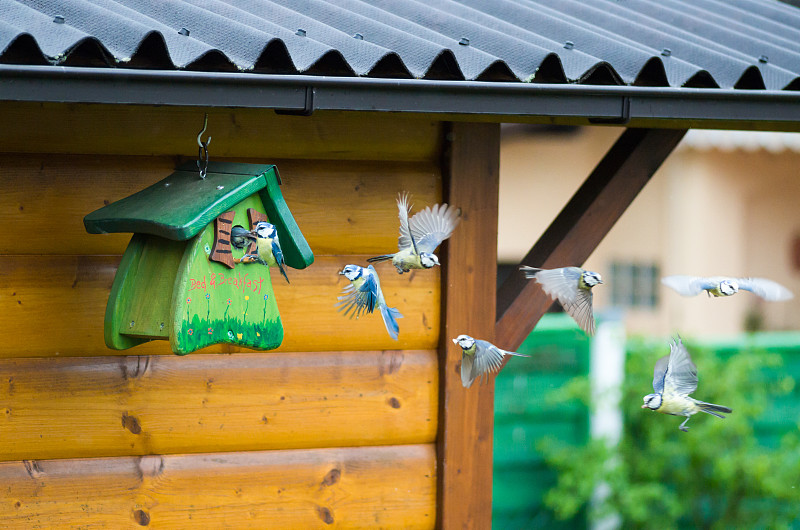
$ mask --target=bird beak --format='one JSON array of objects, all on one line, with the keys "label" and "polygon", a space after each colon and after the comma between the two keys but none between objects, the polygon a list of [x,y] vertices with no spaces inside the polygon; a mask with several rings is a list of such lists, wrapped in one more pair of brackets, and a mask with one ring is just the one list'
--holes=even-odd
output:
[{"label": "bird beak", "polygon": [[643,409],[648,408],[646,405],[642,405],[641,408]]},{"label": "bird beak", "polygon": [[452,339],[452,341],[454,344],[458,344],[457,339]]},{"label": "bird beak", "polygon": [[344,270],[340,270],[342,271],[338,271],[339,276],[340,275],[344,275]]}]

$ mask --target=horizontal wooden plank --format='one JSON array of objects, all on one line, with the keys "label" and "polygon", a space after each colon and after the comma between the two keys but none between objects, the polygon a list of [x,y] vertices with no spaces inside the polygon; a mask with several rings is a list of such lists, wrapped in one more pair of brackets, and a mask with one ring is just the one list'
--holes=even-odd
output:
[{"label": "horizontal wooden plank", "polygon": [[[170,175],[177,163],[176,157],[106,156],[0,155],[4,193],[0,195],[0,223],[4,226],[25,226],[26,230],[8,230],[0,240],[0,254],[122,254],[131,234],[87,234],[82,221],[84,216],[106,205],[135,193]],[[239,162],[276,163],[283,181],[281,192],[314,254],[383,254],[396,250],[399,227],[396,202],[397,193],[404,190],[411,193],[417,210],[441,200],[441,173],[433,163],[419,163],[328,161],[305,161],[259,158]]]},{"label": "horizontal wooden plank", "polygon": [[434,528],[436,464],[434,445],[411,445],[355,448],[108,458],[100,459],[36,460],[0,463],[0,490],[4,499],[0,504],[0,515],[4,528],[82,527],[115,528],[167,527],[198,528],[324,528],[334,525],[345,528]]},{"label": "horizontal wooden plank", "polygon": [[88,457],[422,443],[434,442],[437,422],[437,356],[435,350],[393,352],[242,353],[231,355],[148,356],[41,359],[0,359],[0,460]]},{"label": "horizontal wooden plank", "polygon": [[[120,256],[26,256],[0,256],[0,329],[7,331],[5,338],[0,344],[0,357],[22,357],[172,354],[168,341],[153,341],[122,351],[106,349],[103,337],[103,322],[108,295]],[[303,270],[289,269],[290,285],[277,275],[273,276],[274,289],[284,328],[284,341],[279,351],[377,350],[392,349],[434,349],[437,343],[440,313],[440,273],[438,268],[399,276],[390,264],[379,264],[378,268],[383,292],[389,305],[398,308],[405,317],[399,321],[400,328],[399,341],[390,339],[378,312],[352,321],[336,310],[337,298],[348,281],[336,272],[349,263],[365,264],[366,256],[319,256],[313,265]],[[228,345],[216,345],[200,351],[208,353],[225,353],[240,351]]]},{"label": "horizontal wooden plank", "polygon": [[209,109],[145,106],[68,104],[46,104],[15,102],[0,102],[0,110],[6,122],[15,126],[0,128],[0,149],[4,152],[167,155],[197,156],[197,135],[203,124],[204,113],[208,113],[208,127],[204,138],[210,136],[209,152],[211,159],[230,157],[279,157],[283,158],[357,160],[373,159],[392,160],[438,160],[441,147],[441,123],[434,117],[374,113],[360,114],[349,112],[315,112],[313,117],[279,115],[267,109]]},{"label": "horizontal wooden plank", "polygon": [[396,251],[399,232],[398,211],[396,201],[399,191],[409,191],[414,206],[413,213],[441,201],[441,171],[437,165],[420,163],[350,162],[314,162],[281,160],[277,162],[283,181],[281,188],[288,204],[313,251],[319,254],[384,254]]}]

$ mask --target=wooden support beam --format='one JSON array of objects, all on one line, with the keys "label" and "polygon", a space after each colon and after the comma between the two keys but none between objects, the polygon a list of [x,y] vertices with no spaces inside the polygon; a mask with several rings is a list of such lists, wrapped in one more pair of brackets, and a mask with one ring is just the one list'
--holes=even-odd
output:
[{"label": "wooden support beam", "polygon": [[[525,257],[521,264],[545,268],[581,265],[594,250],[683,137],[687,130],[659,129],[628,129],[620,137]],[[512,274],[497,291],[497,336],[503,338],[503,348],[514,349],[521,344],[553,302],[535,282],[526,280],[521,274]]]},{"label": "wooden support beam", "polygon": [[492,452],[494,385],[492,377],[487,385],[473,385],[470,389],[463,388],[460,377],[461,350],[450,341],[460,333],[493,341],[495,316],[497,225],[499,175],[499,124],[453,123],[448,133],[449,149],[448,167],[445,173],[444,194],[446,200],[462,209],[462,221],[448,241],[444,258],[443,283],[444,318],[440,340],[440,416],[438,439],[438,527],[443,529],[460,528],[491,528]]}]

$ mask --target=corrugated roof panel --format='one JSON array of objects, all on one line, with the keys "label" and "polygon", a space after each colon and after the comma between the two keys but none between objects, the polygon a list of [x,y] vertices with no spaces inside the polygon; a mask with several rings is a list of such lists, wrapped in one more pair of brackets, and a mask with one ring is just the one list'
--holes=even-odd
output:
[{"label": "corrugated roof panel", "polygon": [[[365,45],[378,47],[386,53],[395,53],[414,78],[423,78],[439,56],[450,49],[465,78],[475,78],[499,59],[473,47],[455,46],[453,40],[437,32],[373,5],[355,1],[345,0],[333,4],[319,0],[300,1],[288,0],[277,0],[278,3],[308,17],[317,17],[334,30],[340,31],[351,38],[355,54],[359,53],[359,49]],[[372,66],[369,68],[355,69],[358,75],[369,75]],[[344,53],[345,58],[349,58],[348,53]],[[361,38],[353,38],[357,34]]]},{"label": "corrugated roof panel", "polygon": [[[696,43],[757,67],[768,89],[782,89],[797,75],[790,72],[793,67],[796,73],[800,62],[800,55],[796,52],[786,49],[784,45],[775,42],[776,38],[760,30],[759,26],[742,24],[738,19],[742,12],[731,12],[727,17],[719,14],[722,9],[713,2],[700,0],[690,3],[680,0],[661,0],[654,5],[647,0],[627,0],[634,7],[652,9],[657,18],[665,23],[684,30],[704,39]],[[757,17],[749,16],[748,21],[762,23]],[[759,61],[764,57],[769,58],[767,63]],[[796,37],[800,41],[800,31],[796,31]],[[755,36],[761,31],[762,39]]]},{"label": "corrugated roof panel", "polygon": [[0,62],[121,67],[202,70],[237,70],[268,73],[405,78],[635,84],[650,86],[690,86],[783,89],[800,89],[800,9],[771,0],[614,0],[403,0],[73,0],[0,0]]},{"label": "corrugated roof panel", "polygon": [[[483,13],[476,13],[459,4],[433,1],[423,3],[410,0],[399,2],[391,0],[374,0],[372,4],[419,27],[438,34],[443,38],[442,44],[449,49],[473,49],[493,58],[493,61],[503,61],[518,79],[524,80],[533,76],[537,68],[551,52],[552,44],[538,35],[522,36],[502,31],[503,20],[491,20],[491,28],[485,24],[486,20],[479,20]],[[459,63],[465,79],[472,80],[477,78],[487,66],[480,63],[467,63],[463,66]],[[597,61],[590,57],[582,57],[584,71]]]},{"label": "corrugated roof panel", "polygon": [[[636,4],[641,10],[631,9],[627,5],[637,0],[630,0],[624,3],[613,1],[603,0],[596,4],[607,16],[584,9],[582,11],[585,22],[599,25],[618,34],[623,35],[644,45],[653,47],[653,53],[664,57],[665,68],[670,68],[674,62],[681,61],[694,65],[698,70],[707,70],[721,88],[733,88],[744,72],[757,60],[746,61],[741,57],[732,54],[724,47],[691,30],[687,22],[680,24],[671,24],[664,21],[664,9],[660,6],[640,2]],[[581,6],[573,2],[565,2],[558,5],[573,12],[581,11]]]}]

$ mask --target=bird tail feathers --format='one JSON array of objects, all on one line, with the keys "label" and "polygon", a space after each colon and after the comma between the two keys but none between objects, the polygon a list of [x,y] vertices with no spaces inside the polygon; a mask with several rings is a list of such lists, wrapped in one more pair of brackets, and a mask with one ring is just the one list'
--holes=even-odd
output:
[{"label": "bird tail feathers", "polygon": [[367,259],[368,262],[373,263],[387,261],[392,259],[394,255],[392,254],[386,254],[388,255],[384,255],[372,257]]},{"label": "bird tail feathers", "polygon": [[388,333],[394,340],[398,340],[399,326],[396,319],[404,317],[396,308],[390,308],[385,305],[381,305],[380,309],[383,320]]},{"label": "bird tail feathers", "polygon": [[702,411],[720,418],[725,418],[725,416],[719,413],[732,413],[732,409],[727,407],[715,404],[698,401],[697,400],[697,404]]},{"label": "bird tail feathers", "polygon": [[280,263],[278,263],[278,265],[280,272],[285,279],[286,279],[287,283],[291,283],[290,282],[285,269],[283,265]]}]

